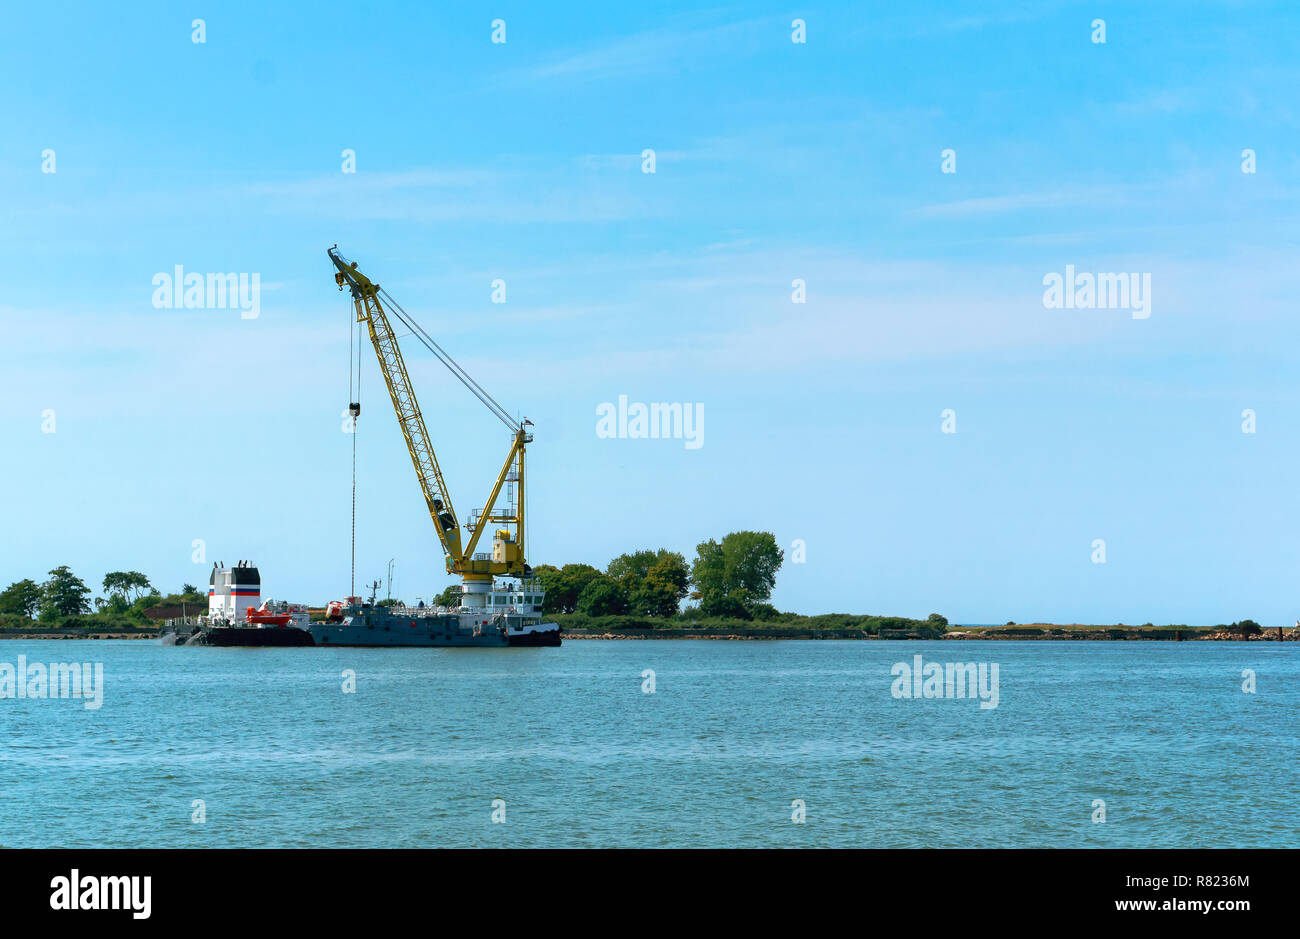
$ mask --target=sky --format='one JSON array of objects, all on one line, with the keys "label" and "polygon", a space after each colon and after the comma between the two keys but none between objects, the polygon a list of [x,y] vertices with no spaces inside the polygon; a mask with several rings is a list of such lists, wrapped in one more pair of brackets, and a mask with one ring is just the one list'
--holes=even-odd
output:
[{"label": "sky", "polygon": [[[787,554],[771,600],[784,611],[944,615],[954,622],[1224,623],[1248,617],[1273,626],[1300,618],[1300,397],[1296,392],[1300,130],[1299,8],[1284,2],[819,3],[815,6],[549,3],[204,3],[189,9],[166,3],[15,5],[0,36],[0,273],[3,584],[66,564],[97,589],[106,570],[139,569],[164,591],[204,582],[213,561],[254,560],[267,597],[320,603],[348,592],[352,437],[345,433],[351,311],[325,253],[335,243],[536,434],[529,456],[529,562],[604,564],[626,550],[667,547],[693,558],[697,543],[740,529],[771,531]],[[372,354],[367,354],[358,429],[358,583],[393,576],[395,596],[429,598],[451,582]],[[407,363],[459,515],[482,504],[509,445],[509,434],[417,344],[405,343]],[[620,398],[696,407],[704,430],[697,441],[599,436],[597,410]],[[259,277],[257,316],[233,306],[158,308],[155,278],[176,268]],[[1045,277],[1073,272],[1149,274],[1149,309],[1045,305]]]}]

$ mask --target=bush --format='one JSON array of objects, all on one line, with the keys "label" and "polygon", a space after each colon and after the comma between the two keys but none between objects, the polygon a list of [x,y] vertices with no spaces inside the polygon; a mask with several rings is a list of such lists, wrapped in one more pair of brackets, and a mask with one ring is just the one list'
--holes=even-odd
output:
[{"label": "bush", "polygon": [[1258,635],[1262,633],[1263,629],[1259,623],[1249,619],[1236,622],[1225,628],[1230,632],[1238,634],[1244,637],[1254,635]]}]

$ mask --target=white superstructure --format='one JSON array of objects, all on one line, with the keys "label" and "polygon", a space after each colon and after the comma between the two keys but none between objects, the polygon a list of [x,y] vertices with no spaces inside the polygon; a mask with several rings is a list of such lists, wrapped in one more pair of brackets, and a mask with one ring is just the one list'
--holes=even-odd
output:
[{"label": "white superstructure", "polygon": [[211,619],[230,622],[242,622],[246,616],[246,610],[250,608],[256,609],[261,603],[259,570],[246,561],[239,561],[235,567],[227,568],[215,562],[210,578],[208,615]]}]

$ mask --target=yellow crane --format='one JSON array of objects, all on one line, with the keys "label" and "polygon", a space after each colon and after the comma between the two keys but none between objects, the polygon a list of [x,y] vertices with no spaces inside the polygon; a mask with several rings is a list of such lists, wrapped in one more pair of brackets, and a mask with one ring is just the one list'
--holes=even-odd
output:
[{"label": "yellow crane", "polygon": [[[366,325],[435,529],[445,552],[447,572],[461,576],[465,595],[489,593],[495,576],[526,578],[532,576],[524,554],[524,478],[526,445],[534,439],[526,429],[532,422],[515,420],[456,363],[379,285],[358,270],[358,265],[340,256],[336,245],[327,252],[336,269],[335,281],[340,290],[349,289],[358,322]],[[483,509],[473,513],[464,527],[470,537],[463,544],[461,529],[389,317],[390,312],[456,376],[511,432],[512,444]],[[474,553],[485,530],[497,525],[490,553]],[[504,486],[509,491],[505,506],[498,511],[495,506]],[[352,405],[354,417],[359,411],[359,405]]]}]

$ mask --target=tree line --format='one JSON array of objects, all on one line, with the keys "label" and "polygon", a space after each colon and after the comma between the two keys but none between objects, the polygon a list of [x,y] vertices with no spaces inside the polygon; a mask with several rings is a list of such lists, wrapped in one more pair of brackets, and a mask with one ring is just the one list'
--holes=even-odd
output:
[{"label": "tree line", "polygon": [[171,600],[200,603],[206,599],[193,585],[184,584],[179,594],[164,598],[144,574],[134,571],[116,571],[107,573],[102,582],[104,595],[90,599],[93,592],[67,565],[61,565],[48,572],[47,579],[39,583],[30,579],[18,580],[0,592],[0,626],[22,626],[34,621],[55,625],[67,620],[87,616],[125,618],[145,622],[143,611],[149,607]]},{"label": "tree line", "polygon": [[[683,601],[691,601],[686,611],[709,617],[767,620],[778,613],[768,602],[784,555],[770,532],[741,531],[697,544],[695,559],[689,562],[682,553],[662,548],[625,553],[611,560],[603,571],[589,564],[539,565],[533,571],[545,591],[543,614],[581,613],[590,616],[630,615],[665,619],[681,613]],[[101,585],[105,595],[90,599],[93,591],[64,564],[50,571],[45,581],[19,580],[0,593],[0,625],[19,626],[35,621],[51,624],[82,616],[124,617],[144,622],[143,610],[165,602],[201,602],[206,599],[193,585],[185,584],[179,593],[164,598],[143,574],[135,571],[116,571],[106,574]],[[459,585],[452,585],[437,600],[451,605],[459,601]]]},{"label": "tree line", "polygon": [[719,540],[710,539],[697,545],[695,558],[689,564],[682,553],[666,549],[634,551],[612,559],[603,571],[589,564],[539,565],[533,571],[545,590],[542,614],[580,613],[590,616],[630,615],[661,618],[677,615],[687,599],[694,604],[687,609],[705,616],[750,619],[774,616],[777,611],[768,602],[784,555],[770,532],[736,531]]}]

